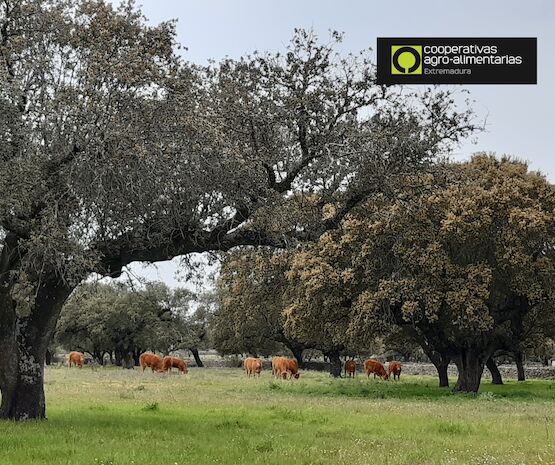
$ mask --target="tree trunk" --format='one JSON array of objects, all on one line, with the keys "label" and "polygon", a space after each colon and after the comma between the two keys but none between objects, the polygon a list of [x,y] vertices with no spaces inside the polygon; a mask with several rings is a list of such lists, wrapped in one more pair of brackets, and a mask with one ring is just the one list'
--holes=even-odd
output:
[{"label": "tree trunk", "polygon": [[501,385],[503,384],[502,378],[501,374],[493,357],[489,357],[486,363],[486,366],[490,372],[492,377],[492,384]]},{"label": "tree trunk", "polygon": [[134,366],[139,366],[140,364],[140,356],[142,353],[143,352],[142,349],[137,349],[133,351],[133,358]]},{"label": "tree trunk", "polygon": [[438,373],[439,383],[439,387],[449,387],[448,371],[448,367],[451,360],[450,357],[440,353],[431,351],[428,351],[426,354],[430,360],[434,365]]},{"label": "tree trunk", "polygon": [[199,355],[199,352],[197,348],[189,348],[189,349],[193,356],[197,367],[204,367],[204,365]]},{"label": "tree trunk", "polygon": [[117,350],[115,352],[114,350],[115,356],[115,365],[120,367],[123,366],[123,355],[121,351]]},{"label": "tree trunk", "polygon": [[289,347],[300,368],[304,366],[303,354],[303,350],[304,350],[302,346],[292,345]]},{"label": "tree trunk", "polygon": [[52,354],[50,350],[48,350],[46,351],[45,360],[45,364],[49,366],[52,362]]},{"label": "tree trunk", "polygon": [[516,353],[515,354],[515,361],[517,369],[517,380],[520,381],[525,381],[526,377],[525,378],[525,373],[522,353],[518,352]]},{"label": "tree trunk", "polygon": [[436,369],[438,373],[439,383],[439,387],[449,387],[448,369],[449,361],[445,362],[440,362],[437,364],[435,364]]},{"label": "tree trunk", "polygon": [[44,391],[44,364],[48,347],[63,304],[73,289],[50,281],[43,282],[36,292],[35,303],[29,311],[25,312],[22,308],[20,312],[26,316],[18,315],[15,302],[5,290],[0,296],[0,388],[2,399],[0,406],[0,418],[17,420],[38,419],[46,418],[46,409]]},{"label": "tree trunk", "polygon": [[122,362],[122,366],[127,369],[133,369],[135,365],[134,360],[134,355],[132,351],[129,352],[129,351],[124,354]]},{"label": "tree trunk", "polygon": [[329,359],[330,365],[330,375],[335,378],[341,378],[342,365],[340,357],[339,351],[330,351],[325,353],[325,356]]},{"label": "tree trunk", "polygon": [[455,361],[458,371],[458,377],[457,382],[454,388],[455,393],[456,392],[478,393],[486,359],[489,358],[489,354],[484,354],[474,349],[464,349],[455,357]]}]

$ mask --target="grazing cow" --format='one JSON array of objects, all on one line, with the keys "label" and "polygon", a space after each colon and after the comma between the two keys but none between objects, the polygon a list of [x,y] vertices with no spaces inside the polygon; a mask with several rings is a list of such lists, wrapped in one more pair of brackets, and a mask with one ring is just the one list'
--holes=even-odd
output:
[{"label": "grazing cow", "polygon": [[68,367],[70,368],[73,366],[77,366],[82,369],[84,362],[84,354],[80,352],[76,351],[73,351],[69,353],[68,360]]},{"label": "grazing cow", "polygon": [[278,356],[280,357],[273,357],[272,360],[272,375],[276,377],[276,378],[280,378],[282,373],[287,370],[287,365],[286,360],[288,360],[284,357]]},{"label": "grazing cow", "polygon": [[388,370],[388,374],[389,378],[393,373],[393,380],[400,379],[401,369],[401,362],[392,361],[390,362],[389,363]]},{"label": "grazing cow", "polygon": [[246,374],[249,378],[251,375],[256,376],[260,376],[260,374],[262,370],[262,362],[259,358],[249,357],[244,360],[243,364],[245,371]]},{"label": "grazing cow", "polygon": [[171,371],[172,367],[177,368],[181,374],[188,374],[188,369],[187,362],[178,357],[166,356],[162,362],[164,372]]},{"label": "grazing cow", "polygon": [[365,372],[368,378],[373,372],[374,378],[378,375],[385,380],[388,380],[388,375],[385,369],[383,364],[378,361],[369,359],[364,362],[364,366]]},{"label": "grazing cow", "polygon": [[143,372],[144,372],[147,367],[150,367],[153,372],[164,372],[163,360],[158,356],[152,353],[142,353],[139,359],[139,362]]},{"label": "grazing cow", "polygon": [[356,376],[356,372],[357,366],[355,360],[346,360],[344,368],[345,372],[345,376],[353,377]]},{"label": "grazing cow", "polygon": [[300,375],[299,370],[298,364],[297,360],[293,359],[286,359],[287,361],[287,372],[289,376],[289,378],[293,378],[298,379]]},{"label": "grazing cow", "polygon": [[275,377],[285,379],[289,378],[293,378],[298,379],[300,375],[297,361],[294,359],[289,359],[285,357],[273,357],[272,362],[272,373]]}]

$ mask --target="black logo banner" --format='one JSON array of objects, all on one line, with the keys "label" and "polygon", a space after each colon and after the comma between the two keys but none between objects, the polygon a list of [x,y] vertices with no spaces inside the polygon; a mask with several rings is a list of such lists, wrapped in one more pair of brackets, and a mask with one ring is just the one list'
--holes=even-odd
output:
[{"label": "black logo banner", "polygon": [[398,84],[537,84],[537,38],[377,38],[377,75],[378,83],[387,85]]}]

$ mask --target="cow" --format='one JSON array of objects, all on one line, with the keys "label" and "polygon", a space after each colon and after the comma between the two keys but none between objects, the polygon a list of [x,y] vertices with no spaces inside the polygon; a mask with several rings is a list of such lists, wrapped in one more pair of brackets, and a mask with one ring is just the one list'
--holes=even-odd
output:
[{"label": "cow", "polygon": [[400,379],[401,369],[401,362],[392,361],[390,362],[389,363],[388,370],[388,374],[389,378],[393,373],[393,379],[395,380],[399,380]]},{"label": "cow", "polygon": [[276,377],[276,378],[280,378],[282,373],[286,371],[287,367],[286,358],[284,357],[278,356],[280,357],[273,357],[272,360],[272,375]]},{"label": "cow", "polygon": [[80,352],[76,351],[73,351],[69,353],[68,360],[68,367],[71,368],[72,366],[76,366],[80,368],[82,368],[84,363],[84,354]]},{"label": "cow", "polygon": [[364,362],[364,369],[368,378],[372,374],[374,374],[374,379],[378,374],[383,380],[388,380],[388,375],[385,369],[383,364],[375,360],[369,359]]},{"label": "cow", "polygon": [[293,359],[289,359],[285,357],[273,357],[272,362],[272,373],[275,377],[285,379],[289,378],[293,378],[298,379],[300,375],[298,369],[298,365],[297,361]]},{"label": "cow", "polygon": [[159,356],[152,353],[147,352],[140,355],[139,362],[143,372],[144,372],[147,367],[151,368],[152,372],[164,372],[163,361]]},{"label": "cow", "polygon": [[249,357],[244,360],[244,361],[243,365],[245,370],[245,372],[248,377],[253,376],[260,376],[260,374],[262,370],[262,362],[259,358]]},{"label": "cow", "polygon": [[298,379],[300,376],[298,364],[297,360],[293,359],[286,359],[287,361],[287,373],[289,374],[289,378],[293,378]]},{"label": "cow", "polygon": [[345,376],[353,377],[356,376],[356,372],[357,366],[355,360],[346,360],[345,363],[344,368],[345,372]]},{"label": "cow", "polygon": [[162,363],[164,373],[165,372],[171,371],[172,367],[177,368],[180,374],[188,374],[188,369],[187,362],[178,357],[169,356],[164,357]]}]

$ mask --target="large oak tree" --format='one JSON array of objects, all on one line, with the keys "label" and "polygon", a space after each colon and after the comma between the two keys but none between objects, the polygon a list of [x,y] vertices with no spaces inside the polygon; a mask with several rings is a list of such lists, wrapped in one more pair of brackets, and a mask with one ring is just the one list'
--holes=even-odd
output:
[{"label": "large oak tree", "polygon": [[[289,240],[312,238],[337,225],[347,212],[370,192],[387,190],[390,178],[411,171],[440,154],[472,129],[467,110],[457,111],[448,92],[424,92],[418,96],[376,86],[374,68],[365,54],[338,56],[333,45],[342,38],[336,33],[328,44],[320,44],[312,34],[299,30],[284,53],[254,55],[204,68],[181,61],[172,21],[151,27],[130,1],[117,9],[102,0],[1,0],[0,7],[0,361],[1,418],[44,418],[43,360],[63,304],[76,286],[91,273],[117,277],[130,262],[165,260],[195,252],[226,250],[238,245],[284,246]],[[322,208],[331,202],[335,205],[333,215],[322,216]],[[302,201],[318,191],[318,203]]]},{"label": "large oak tree", "polygon": [[438,367],[442,384],[447,382],[446,369],[450,359],[456,363],[459,374],[455,391],[477,392],[485,364],[497,350],[522,344],[534,333],[539,337],[548,336],[553,324],[555,297],[555,188],[540,174],[528,171],[525,163],[478,154],[470,162],[440,166],[426,174],[409,176],[393,201],[379,196],[357,209],[343,222],[340,230],[326,233],[316,245],[297,255],[290,272],[290,280],[301,281],[300,292],[289,310],[291,324],[303,330],[312,315],[311,327],[319,314],[324,316],[323,324],[337,322],[349,326],[350,337],[361,340],[389,325],[404,327]]}]

